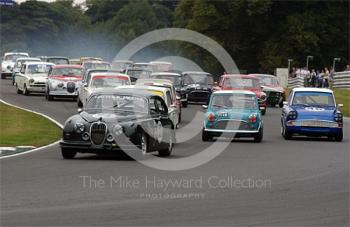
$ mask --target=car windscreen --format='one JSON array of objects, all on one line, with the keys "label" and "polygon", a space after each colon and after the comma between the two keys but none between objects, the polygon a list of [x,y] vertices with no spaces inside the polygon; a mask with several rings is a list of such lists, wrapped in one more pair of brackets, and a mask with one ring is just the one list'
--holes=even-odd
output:
[{"label": "car windscreen", "polygon": [[98,94],[100,95],[95,95],[91,96],[87,103],[85,110],[85,111],[90,112],[103,112],[103,110],[107,110],[127,112],[136,113],[148,113],[148,103],[146,98],[136,96],[126,95],[120,95]]},{"label": "car windscreen", "polygon": [[152,72],[147,70],[129,70],[127,71],[127,75],[129,75],[131,77],[138,79],[149,79]]},{"label": "car windscreen", "polygon": [[17,60],[17,63],[15,67],[20,68],[22,64],[29,61],[32,62],[38,62],[41,60],[31,59],[33,60],[29,60],[25,59],[27,60]]},{"label": "car windscreen", "polygon": [[131,64],[133,63],[127,62],[113,62],[111,66],[112,69],[120,70],[124,70],[133,65]]},{"label": "car windscreen", "polygon": [[27,74],[48,74],[49,70],[51,69],[52,65],[41,64],[35,65],[36,64],[32,64],[27,66]]},{"label": "car windscreen", "polygon": [[260,76],[259,78],[261,83],[264,85],[278,85],[278,82],[277,78],[272,77],[268,77]]},{"label": "car windscreen", "polygon": [[329,106],[334,107],[335,105],[334,101],[333,94],[328,92],[313,92],[303,91],[299,91],[294,93],[294,95],[292,105],[312,106]]},{"label": "car windscreen", "polygon": [[67,67],[65,68],[53,68],[52,71],[51,75],[57,75],[74,76],[81,76],[82,74],[82,69],[80,68]]},{"label": "car windscreen", "polygon": [[217,109],[222,109],[220,108],[227,109],[236,109],[234,108],[241,109],[257,109],[258,107],[257,101],[255,96],[248,94],[216,94],[215,96],[214,94],[210,104],[212,108]]},{"label": "car windscreen", "polygon": [[96,63],[86,62],[88,63],[84,63],[84,68],[87,69],[109,69],[111,68],[109,63]]},{"label": "car windscreen", "polygon": [[236,88],[240,89],[249,88],[256,88],[254,89],[260,88],[260,83],[258,79],[249,78],[235,77],[230,77],[224,81],[224,87],[227,88]]},{"label": "car windscreen", "polygon": [[4,60],[7,61],[16,61],[17,57],[18,58],[28,57],[28,55],[18,54],[13,54],[5,56]]},{"label": "car windscreen", "polygon": [[180,86],[181,82],[181,80],[179,76],[175,75],[163,74],[159,74],[161,75],[155,75],[151,77],[158,79],[163,79],[170,80],[173,84],[175,86]]},{"label": "car windscreen", "polygon": [[52,63],[57,64],[69,64],[69,60],[64,58],[49,58],[45,61]]},{"label": "car windscreen", "polygon": [[185,74],[184,77],[184,84],[190,85],[191,84],[197,84],[206,86],[209,85],[213,85],[214,83],[214,81],[213,76],[205,74]]},{"label": "car windscreen", "polygon": [[92,79],[90,86],[94,88],[109,87],[117,87],[125,85],[130,85],[130,83],[127,77],[123,76],[108,76],[102,75],[100,76],[93,76]]}]

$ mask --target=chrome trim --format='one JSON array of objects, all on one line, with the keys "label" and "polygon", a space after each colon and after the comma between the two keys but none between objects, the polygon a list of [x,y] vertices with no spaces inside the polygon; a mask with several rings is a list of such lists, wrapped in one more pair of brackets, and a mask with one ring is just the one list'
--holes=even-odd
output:
[{"label": "chrome trim", "polygon": [[[90,127],[90,140],[93,145],[98,146],[103,146],[105,139],[106,141],[107,129],[107,124],[103,122],[99,121],[97,122],[93,122]],[[94,125],[97,124],[101,124],[105,125],[105,130],[104,139],[102,143],[100,144],[95,144],[92,139],[92,134],[91,130],[93,125]]]}]

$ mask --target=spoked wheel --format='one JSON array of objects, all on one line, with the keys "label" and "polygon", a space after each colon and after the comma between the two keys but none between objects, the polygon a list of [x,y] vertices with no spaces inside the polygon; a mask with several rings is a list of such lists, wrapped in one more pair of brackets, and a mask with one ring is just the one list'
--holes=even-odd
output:
[{"label": "spoked wheel", "polygon": [[142,132],[140,136],[140,145],[142,154],[145,155],[149,152],[148,139],[148,138],[145,132]]}]

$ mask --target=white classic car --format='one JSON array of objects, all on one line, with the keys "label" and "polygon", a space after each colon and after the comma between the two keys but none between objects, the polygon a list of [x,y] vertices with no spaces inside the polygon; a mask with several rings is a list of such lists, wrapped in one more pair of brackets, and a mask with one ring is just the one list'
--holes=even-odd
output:
[{"label": "white classic car", "polygon": [[172,99],[172,92],[170,88],[153,86],[133,85],[129,85],[131,86],[122,86],[117,89],[134,89],[138,91],[145,91],[158,96],[162,97],[166,104],[168,109],[168,114],[170,119],[173,123],[176,129],[180,121],[179,117],[179,113],[177,107],[173,104]]},{"label": "white classic car", "polygon": [[101,91],[107,88],[116,88],[120,86],[129,85],[131,84],[129,76],[124,74],[113,72],[98,72],[94,73],[91,73],[91,76],[85,80],[82,86],[78,91],[78,97],[77,101],[78,107],[84,107],[90,95],[95,92]]},{"label": "white classic car", "polygon": [[29,57],[29,55],[28,53],[20,52],[8,52],[4,54],[1,64],[1,78],[5,80],[6,76],[10,76],[12,75],[12,71],[15,64],[16,59],[22,57]]},{"label": "white classic car", "polygon": [[176,122],[180,123],[181,121],[182,110],[181,109],[181,98],[178,96],[177,95],[176,90],[172,82],[172,81],[165,79],[138,79],[135,85],[138,86],[153,86],[158,87],[169,88],[171,92],[171,105],[174,107],[176,107],[178,115],[178,121]]},{"label": "white classic car", "polygon": [[23,93],[25,95],[29,95],[31,91],[32,92],[45,92],[46,88],[46,84],[49,71],[54,64],[53,63],[41,62],[25,62],[21,67],[20,71],[17,75],[16,73],[15,82],[18,95],[19,94]]},{"label": "white classic car", "polygon": [[57,65],[53,66],[49,73],[46,88],[46,99],[50,101],[57,97],[68,97],[76,99],[78,95],[78,89],[82,84],[82,78],[83,80],[82,71],[82,66],[78,65],[65,65]]},{"label": "white classic car", "polygon": [[17,58],[15,62],[15,64],[12,71],[12,82],[14,86],[15,84],[15,78],[16,74],[20,72],[21,67],[23,63],[28,62],[40,62],[41,60],[40,58],[24,57],[25,58],[20,57],[22,58]]}]

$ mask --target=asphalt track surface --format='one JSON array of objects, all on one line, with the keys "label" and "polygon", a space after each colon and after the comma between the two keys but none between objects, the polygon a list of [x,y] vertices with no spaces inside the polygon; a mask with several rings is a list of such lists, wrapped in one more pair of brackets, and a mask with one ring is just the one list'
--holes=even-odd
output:
[{"label": "asphalt track surface", "polygon": [[[102,157],[89,154],[79,155],[73,160],[63,160],[58,145],[31,153],[0,160],[1,170],[0,178],[1,206],[1,226],[86,226],[90,225],[135,226],[349,226],[349,123],[345,123],[345,137],[342,143],[318,139],[297,139],[286,141],[280,136],[280,126],[279,122],[280,108],[269,108],[264,119],[264,139],[262,143],[253,143],[245,141],[233,141],[218,157],[203,165],[189,170],[179,171],[163,171],[147,167],[136,161],[117,156]],[[31,96],[17,95],[9,80],[1,80],[1,99],[9,103],[46,114],[63,124],[66,119],[77,111],[76,103],[64,100],[49,102],[42,96]],[[200,133],[191,139],[176,145],[172,158],[179,158],[199,152],[210,144],[201,142]],[[175,186],[164,189],[153,184],[153,179],[166,181],[187,180],[198,181],[190,186]],[[184,111],[182,128],[202,108],[192,105]],[[240,186],[229,186],[225,185],[229,177],[244,183]],[[125,180],[139,180],[139,185],[126,185]],[[218,179],[222,179],[222,188],[218,188]],[[98,186],[95,180],[102,182]]]}]

